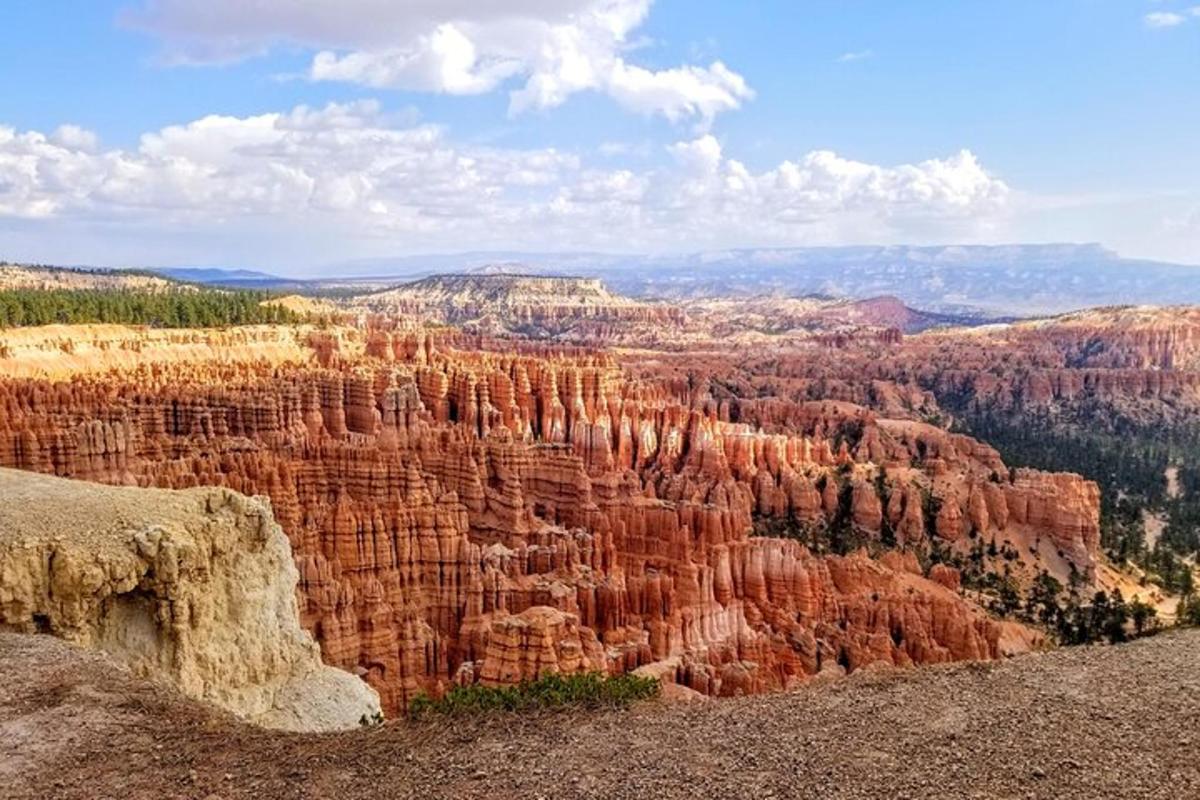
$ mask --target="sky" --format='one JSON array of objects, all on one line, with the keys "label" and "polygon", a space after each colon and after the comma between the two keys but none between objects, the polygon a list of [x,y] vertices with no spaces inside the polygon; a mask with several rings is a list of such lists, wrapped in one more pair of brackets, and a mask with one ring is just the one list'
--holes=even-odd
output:
[{"label": "sky", "polygon": [[0,36],[0,260],[115,266],[231,266],[304,276],[352,259],[477,250],[687,252],[725,248],[857,244],[1099,242],[1127,256],[1200,264],[1200,7],[1195,0],[769,0],[741,3],[677,0],[7,0]]}]

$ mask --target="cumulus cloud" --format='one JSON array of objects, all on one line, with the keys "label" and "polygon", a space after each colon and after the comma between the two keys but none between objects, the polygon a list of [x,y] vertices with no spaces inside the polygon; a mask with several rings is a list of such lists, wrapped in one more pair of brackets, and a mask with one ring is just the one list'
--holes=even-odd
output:
[{"label": "cumulus cloud", "polygon": [[1180,13],[1172,12],[1153,12],[1145,15],[1143,19],[1148,28],[1166,28],[1178,26],[1186,21],[1187,17]]},{"label": "cumulus cloud", "polygon": [[951,239],[975,225],[1003,215],[1011,191],[1003,181],[986,171],[973,154],[966,150],[945,159],[933,159],[914,164],[883,166],[847,159],[831,151],[813,151],[795,161],[788,160],[765,172],[755,173],[738,160],[725,157],[718,141],[711,135],[674,145],[670,150],[684,170],[684,176],[664,205],[673,221],[697,232],[751,231],[757,240],[785,241],[800,234],[823,241],[872,241],[887,233],[903,236],[938,228]]},{"label": "cumulus cloud", "polygon": [[599,168],[578,155],[554,149],[500,149],[458,143],[436,125],[393,122],[371,101],[241,117],[214,115],[144,134],[136,148],[102,150],[86,131],[65,126],[51,135],[0,127],[0,217],[124,224],[152,230],[224,231],[229,224],[261,220],[275,231],[326,232],[332,237],[380,237],[403,249],[517,246],[679,247],[694,243],[799,242],[845,238],[864,241],[928,230],[952,232],[1002,214],[1011,191],[969,152],[889,167],[852,160],[830,151],[816,151],[758,173],[726,154],[717,138],[708,134],[669,146],[665,163],[635,169],[625,166]]},{"label": "cumulus cloud", "polygon": [[1193,6],[1189,8],[1172,11],[1159,11],[1146,14],[1143,18],[1144,23],[1148,28],[1157,29],[1173,28],[1188,22],[1190,18],[1200,18],[1200,6]]},{"label": "cumulus cloud", "polygon": [[646,20],[652,0],[510,0],[500,3],[482,3],[471,0],[307,0],[301,4],[290,0],[206,0],[148,0],[140,10],[127,15],[127,22],[162,37],[170,60],[187,63],[221,62],[255,56],[281,44],[316,50],[307,73],[312,80],[348,82],[378,88],[466,95],[492,92],[511,80],[522,83],[510,93],[510,113],[556,107],[579,91],[602,91],[630,110],[647,114],[660,114],[673,121],[690,118],[706,123],[719,113],[739,108],[754,95],[744,78],[720,62],[653,70],[628,62],[632,33]]}]

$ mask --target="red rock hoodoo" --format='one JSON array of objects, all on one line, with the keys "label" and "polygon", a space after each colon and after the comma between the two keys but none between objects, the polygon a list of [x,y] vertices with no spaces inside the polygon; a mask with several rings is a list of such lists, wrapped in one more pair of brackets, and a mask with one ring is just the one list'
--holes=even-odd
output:
[{"label": "red rock hoodoo", "polygon": [[1092,571],[1098,542],[1098,489],[1078,476],[1007,470],[991,447],[922,423],[887,418],[847,402],[717,401],[707,381],[633,374],[607,353],[526,345],[496,352],[477,339],[451,333],[441,340],[423,330],[332,330],[264,344],[242,332],[204,333],[137,344],[136,332],[91,342],[87,347],[122,357],[101,359],[103,372],[54,361],[47,375],[0,378],[0,465],[107,483],[168,487],[218,485],[269,498],[299,562],[302,621],[322,645],[324,661],[364,675],[393,713],[420,692],[438,693],[457,682],[511,683],[547,670],[619,672],[646,666],[703,694],[726,695],[790,686],[823,671],[851,670],[876,662],[903,665],[1000,656],[1003,627],[957,593],[957,576],[944,567],[926,577],[911,551],[872,558],[865,547],[844,556],[818,555],[797,540],[753,535],[755,529],[845,526],[875,553],[891,544],[961,546],[979,536],[1046,552],[1047,565]]}]

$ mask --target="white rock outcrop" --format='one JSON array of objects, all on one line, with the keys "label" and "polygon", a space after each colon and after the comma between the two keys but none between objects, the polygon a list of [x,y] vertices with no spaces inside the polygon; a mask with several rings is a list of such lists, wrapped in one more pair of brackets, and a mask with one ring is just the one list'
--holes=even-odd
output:
[{"label": "white rock outcrop", "polygon": [[0,630],[47,633],[111,654],[138,674],[171,681],[187,695],[219,706],[265,727],[305,731],[351,728],[380,711],[378,694],[358,677],[322,663],[317,643],[300,627],[295,587],[299,578],[288,542],[265,500],[216,487],[178,491],[105,486],[0,468]]}]

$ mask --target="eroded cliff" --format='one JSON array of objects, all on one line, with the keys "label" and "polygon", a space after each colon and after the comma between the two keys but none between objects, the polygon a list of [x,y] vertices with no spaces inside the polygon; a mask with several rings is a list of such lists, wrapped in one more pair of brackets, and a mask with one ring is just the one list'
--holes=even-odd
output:
[{"label": "eroded cliff", "polygon": [[262,726],[298,730],[325,730],[355,727],[364,715],[370,718],[379,710],[378,695],[356,676],[323,664],[315,641],[301,627],[295,591],[298,576],[288,542],[265,503],[222,488],[202,488],[180,491],[106,486],[0,468],[0,629],[54,634],[81,645],[106,651],[138,674],[168,680],[189,696],[216,704]]},{"label": "eroded cliff", "polygon": [[[117,371],[58,380],[11,379],[0,382],[0,464],[109,483],[172,487],[212,485],[270,497],[300,567],[300,618],[321,644],[326,662],[363,674],[393,711],[421,692],[438,693],[455,682],[511,683],[547,669],[619,671],[644,668],[702,693],[728,695],[785,687],[823,672],[842,672],[877,662],[906,664],[995,657],[1037,644],[1033,631],[994,620],[957,592],[952,568],[928,572],[913,554],[989,540],[1013,544],[1034,569],[1092,571],[1098,530],[1096,486],[1075,476],[1009,471],[987,445],[919,423],[883,419],[862,407],[835,402],[724,403],[694,373],[633,378],[607,353],[528,346],[491,350],[480,340],[419,330],[334,330],[295,339],[287,358],[169,357],[171,342],[147,348]],[[789,532],[847,530],[864,549],[842,548],[840,556],[797,540],[751,534],[772,519]]]}]

